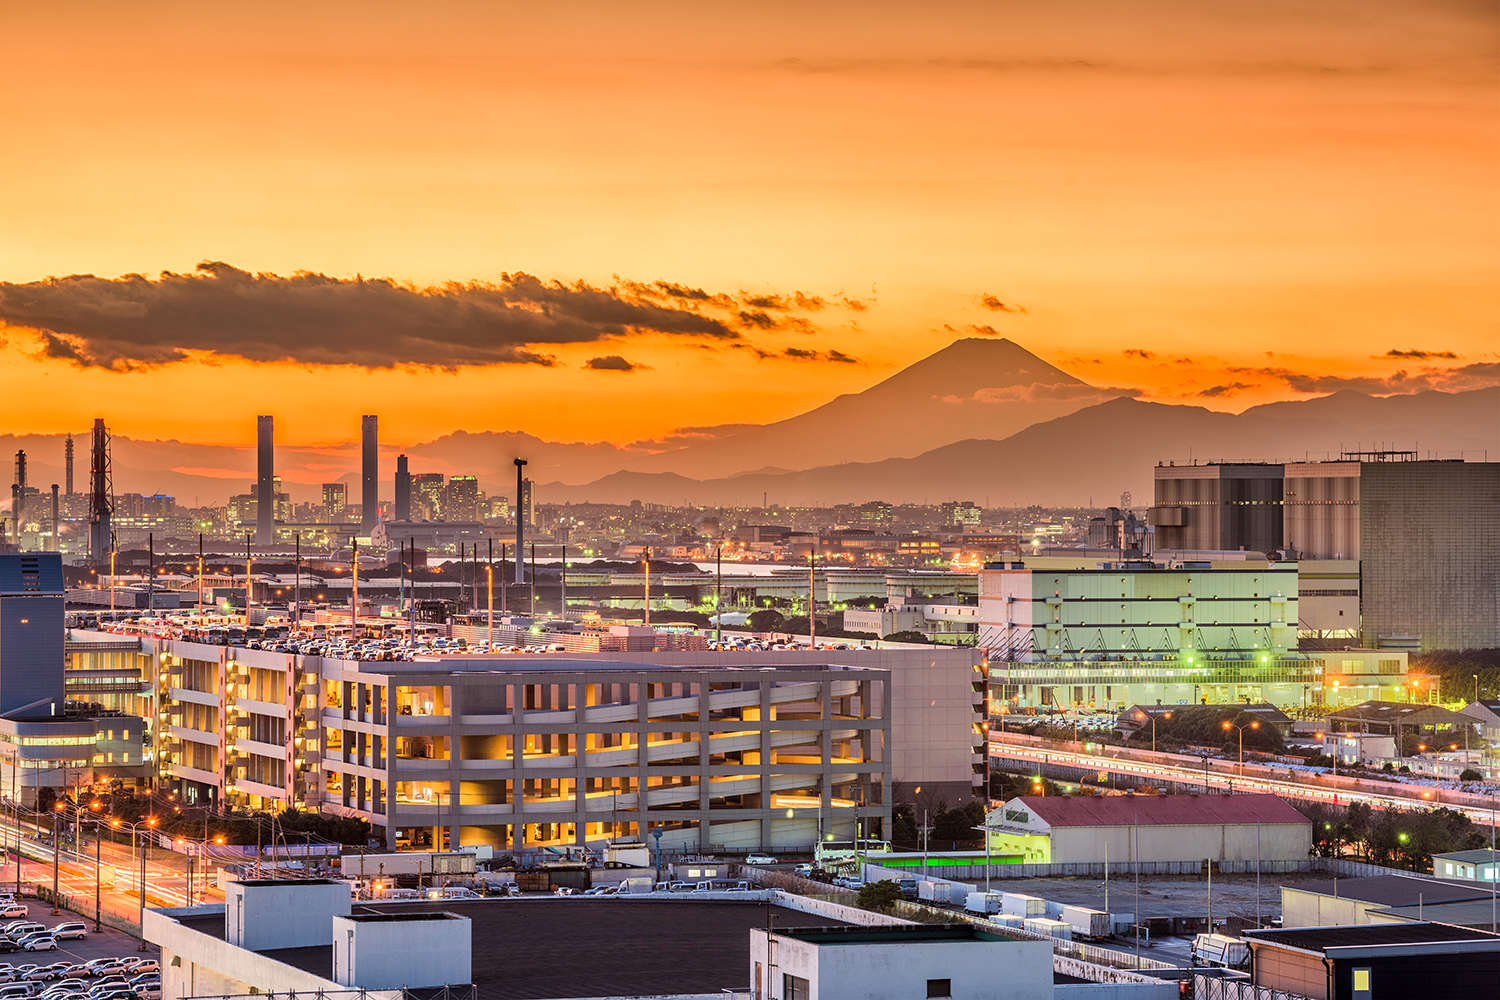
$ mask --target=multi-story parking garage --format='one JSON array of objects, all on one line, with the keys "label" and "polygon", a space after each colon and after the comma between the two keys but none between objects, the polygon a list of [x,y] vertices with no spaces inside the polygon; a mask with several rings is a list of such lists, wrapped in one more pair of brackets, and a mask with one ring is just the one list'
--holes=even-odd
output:
[{"label": "multi-story parking garage", "polygon": [[162,780],[179,786],[187,799],[261,808],[296,806],[368,819],[389,844],[492,845],[504,849],[655,836],[665,845],[694,849],[806,847],[822,835],[845,839],[888,830],[892,802],[891,671],[820,663],[773,666],[668,665],[544,656],[449,656],[390,663],[301,656],[168,640],[142,639],[152,649],[153,686],[160,696],[157,749]]}]

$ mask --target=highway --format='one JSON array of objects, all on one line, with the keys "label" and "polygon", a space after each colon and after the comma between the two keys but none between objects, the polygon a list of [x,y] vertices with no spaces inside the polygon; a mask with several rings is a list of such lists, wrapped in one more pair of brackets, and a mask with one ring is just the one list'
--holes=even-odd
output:
[{"label": "highway", "polygon": [[[1103,752],[1107,745],[1094,744],[1101,752],[1083,749],[1080,744],[1023,745],[991,738],[989,750],[991,760],[1027,762],[1029,771],[1038,765],[1067,767],[1083,771],[1130,776],[1139,779],[1167,781],[1209,789],[1266,792],[1285,797],[1345,806],[1358,801],[1380,808],[1413,809],[1445,807],[1464,813],[1477,824],[1490,825],[1494,810],[1438,801],[1428,797],[1438,793],[1383,794],[1365,789],[1328,788],[1293,779],[1287,769],[1252,764],[1230,765],[1230,772],[1218,761],[1219,770],[1207,770],[1201,763],[1171,762],[1168,754],[1156,754],[1154,760],[1131,759],[1147,755],[1136,753],[1130,759]],[[1015,772],[1019,769],[1002,765],[1000,769]],[[1275,777],[1278,772],[1288,777]]]}]

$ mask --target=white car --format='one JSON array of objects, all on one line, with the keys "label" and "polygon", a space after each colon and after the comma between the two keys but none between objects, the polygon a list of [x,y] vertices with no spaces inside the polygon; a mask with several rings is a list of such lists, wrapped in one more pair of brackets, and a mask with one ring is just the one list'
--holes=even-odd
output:
[{"label": "white car", "polygon": [[29,908],[25,905],[12,902],[4,905],[0,907],[0,919],[25,917],[29,915]]},{"label": "white car", "polygon": [[775,857],[764,854],[748,854],[745,859],[744,864],[753,866],[760,865],[773,865],[779,863]]}]

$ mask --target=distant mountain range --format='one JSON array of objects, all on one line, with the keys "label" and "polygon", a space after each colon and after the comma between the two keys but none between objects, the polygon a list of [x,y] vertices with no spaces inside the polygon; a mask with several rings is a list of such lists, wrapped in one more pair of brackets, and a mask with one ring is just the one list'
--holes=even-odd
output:
[{"label": "distant mountain range", "polygon": [[[1152,468],[1158,461],[1299,459],[1372,443],[1478,458],[1487,450],[1500,458],[1500,387],[1464,392],[1375,397],[1347,390],[1321,398],[1256,406],[1236,416],[1193,406],[1139,402],[1130,390],[1093,386],[1047,363],[1009,340],[965,339],[943,349],[860,393],[842,395],[797,417],[770,424],[685,428],[663,440],[622,445],[550,442],[524,432],[460,431],[405,448],[413,471],[479,475],[483,490],[510,496],[514,488],[512,458],[523,457],[544,501],[650,502],[731,505],[838,503],[880,498],[896,503],[966,499],[994,505],[1113,503],[1127,489],[1142,503],[1151,495]],[[250,425],[243,448],[116,437],[112,456],[116,492],[171,493],[183,504],[222,503],[230,494],[246,492],[255,473]],[[295,479],[341,479],[358,490],[357,442],[321,447],[277,446],[277,464],[295,501],[318,500],[318,486]],[[0,455],[28,450],[31,483],[42,489],[62,480],[62,436],[0,436]],[[89,437],[75,435],[75,490],[88,490]],[[388,448],[382,458],[382,497],[391,496],[394,459]]]},{"label": "distant mountain range", "polygon": [[551,483],[538,490],[543,501],[694,503],[719,506],[759,506],[764,500],[781,505],[826,505],[881,499],[894,503],[967,499],[993,506],[1116,504],[1121,491],[1131,491],[1138,506],[1151,502],[1155,464],[1232,460],[1293,461],[1339,456],[1340,450],[1379,446],[1412,449],[1442,457],[1500,455],[1500,386],[1460,393],[1428,392],[1409,396],[1375,397],[1349,391],[1315,399],[1254,407],[1237,416],[1196,407],[1117,398],[1027,428],[1002,440],[962,440],[912,457],[825,466],[801,471],[695,480],[673,474],[614,473],[582,487]]}]

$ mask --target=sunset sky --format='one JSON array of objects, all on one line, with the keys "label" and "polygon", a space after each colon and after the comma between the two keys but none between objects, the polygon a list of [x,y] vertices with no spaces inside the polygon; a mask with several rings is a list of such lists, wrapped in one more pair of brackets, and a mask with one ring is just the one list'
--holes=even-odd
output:
[{"label": "sunset sky", "polygon": [[117,433],[215,443],[248,442],[256,413],[276,414],[280,436],[309,445],[352,436],[360,413],[379,412],[388,439],[417,442],[457,429],[527,431],[549,439],[628,442],[692,425],[776,420],[870,385],[963,336],[1005,336],[1091,384],[1143,388],[1146,398],[1231,409],[1350,386],[1378,393],[1500,384],[1500,5],[1489,3],[590,4],[0,3],[0,434],[78,432],[103,415]]}]

